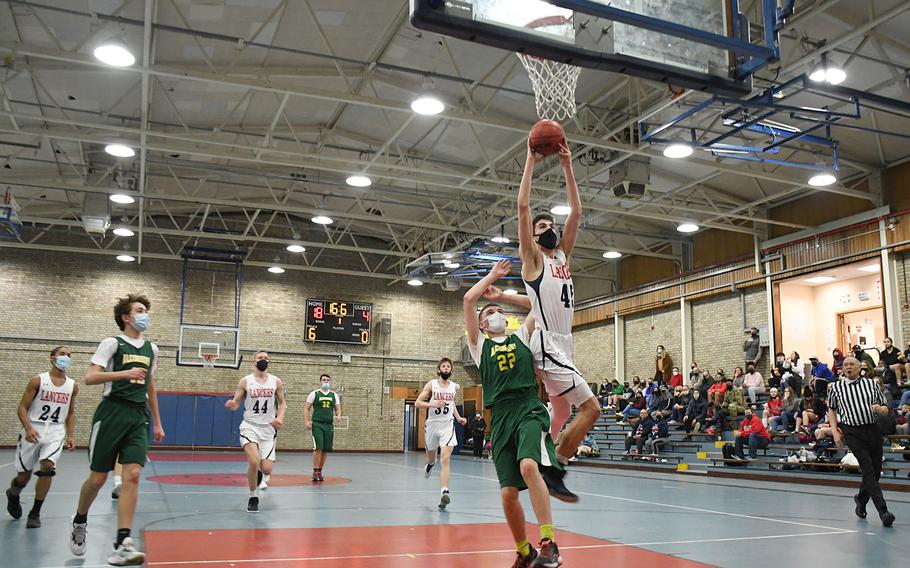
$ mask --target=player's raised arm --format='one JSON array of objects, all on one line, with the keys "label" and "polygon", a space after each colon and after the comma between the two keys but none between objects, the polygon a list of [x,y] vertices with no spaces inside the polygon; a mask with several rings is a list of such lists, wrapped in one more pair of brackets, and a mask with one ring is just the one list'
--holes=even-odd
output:
[{"label": "player's raised arm", "polygon": [[505,303],[517,306],[529,310],[531,309],[531,301],[528,296],[520,294],[504,294],[501,289],[495,286],[490,286],[484,291],[483,296],[484,299],[490,302]]},{"label": "player's raised arm", "polygon": [[567,199],[570,210],[565,222],[560,246],[567,258],[571,255],[576,242],[582,217],[582,206],[577,184],[572,167],[572,156],[567,144],[560,146],[559,157],[566,181]]},{"label": "player's raised arm", "polygon": [[533,219],[531,211],[531,188],[534,166],[541,158],[536,158],[529,145],[525,165],[518,193],[518,218],[519,254],[522,261],[522,274],[533,274],[539,271],[540,261],[534,238],[532,223]]},{"label": "player's raised arm", "polygon": [[507,260],[499,260],[492,268],[489,273],[476,283],[465,293],[463,301],[463,312],[465,327],[468,335],[469,345],[476,345],[480,332],[478,325],[476,309],[478,301],[483,297],[483,293],[486,289],[500,278],[508,275],[511,270],[511,263]]},{"label": "player's raised arm", "polygon": [[236,410],[246,394],[246,382],[245,378],[241,378],[239,382],[234,394],[233,398],[225,402],[225,407],[232,411]]}]

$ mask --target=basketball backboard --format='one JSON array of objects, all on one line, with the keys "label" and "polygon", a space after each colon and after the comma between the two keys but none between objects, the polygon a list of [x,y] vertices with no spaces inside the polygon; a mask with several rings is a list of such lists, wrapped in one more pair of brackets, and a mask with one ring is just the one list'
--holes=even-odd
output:
[{"label": "basketball backboard", "polygon": [[571,65],[626,74],[682,87],[731,96],[742,96],[751,92],[751,74],[768,63],[779,59],[777,24],[787,11],[777,9],[776,0],[761,0],[766,31],[759,45],[748,40],[748,21],[738,10],[738,0],[523,0],[411,0],[411,23],[419,28],[540,58],[558,61]]}]

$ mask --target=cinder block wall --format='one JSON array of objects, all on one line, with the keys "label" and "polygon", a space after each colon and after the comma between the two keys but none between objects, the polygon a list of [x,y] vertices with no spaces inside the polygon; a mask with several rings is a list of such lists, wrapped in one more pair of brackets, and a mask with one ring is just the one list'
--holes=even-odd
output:
[{"label": "cinder block wall", "polygon": [[614,327],[612,323],[604,325],[597,325],[583,329],[574,330],[575,354],[575,362],[578,369],[584,376],[587,383],[599,384],[602,378],[607,378],[611,380],[615,377],[615,346]]},{"label": "cinder block wall", "polygon": [[658,345],[663,345],[671,358],[673,367],[682,365],[680,309],[676,306],[630,315],[624,318],[625,360],[626,379],[631,380],[633,376],[640,376],[642,380],[655,375],[656,350]]},{"label": "cinder block wall", "polygon": [[[432,285],[415,289],[402,282],[389,286],[385,280],[291,271],[276,276],[258,268],[245,270],[241,307],[241,344],[246,360],[240,370],[179,367],[175,365],[180,303],[181,263],[170,261],[146,261],[141,265],[120,263],[108,257],[11,251],[0,249],[0,354],[0,445],[15,445],[20,427],[15,410],[28,378],[49,368],[49,351],[56,345],[66,344],[75,350],[71,376],[81,381],[98,341],[117,332],[112,309],[118,297],[130,292],[146,293],[151,302],[149,338],[160,345],[161,355],[156,379],[159,390],[232,392],[241,376],[252,371],[250,353],[261,348],[271,350],[271,370],[286,382],[289,406],[280,442],[283,449],[308,449],[313,443],[302,422],[305,396],[316,387],[319,373],[330,373],[335,390],[343,389],[343,413],[350,418],[350,428],[336,432],[337,449],[392,450],[402,449],[404,403],[383,393],[386,385],[420,386],[434,376],[436,360],[444,355],[458,361],[462,334],[461,294],[446,292]],[[308,297],[373,302],[375,323],[382,317],[392,318],[392,335],[383,338],[375,328],[372,346],[304,343],[305,302]],[[101,396],[101,386],[82,386],[77,403],[77,443],[86,445],[93,410]],[[214,297],[213,309],[221,314],[231,299],[226,287],[216,283],[214,295],[204,293],[204,283],[193,283],[202,307],[194,305],[194,311],[205,312]],[[456,363],[454,379],[464,385],[476,384],[476,372]],[[352,354],[352,363],[341,364],[340,352]]]}]

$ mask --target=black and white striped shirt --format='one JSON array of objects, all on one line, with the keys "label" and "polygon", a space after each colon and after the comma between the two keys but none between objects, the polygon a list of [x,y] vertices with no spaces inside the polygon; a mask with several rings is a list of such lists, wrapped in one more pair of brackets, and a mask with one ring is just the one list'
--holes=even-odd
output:
[{"label": "black and white striped shirt", "polygon": [[884,396],[875,380],[867,378],[858,378],[854,380],[845,379],[835,382],[828,386],[828,406],[837,412],[839,423],[851,426],[861,426],[875,423],[875,416],[872,409],[872,405],[885,405],[886,401]]}]

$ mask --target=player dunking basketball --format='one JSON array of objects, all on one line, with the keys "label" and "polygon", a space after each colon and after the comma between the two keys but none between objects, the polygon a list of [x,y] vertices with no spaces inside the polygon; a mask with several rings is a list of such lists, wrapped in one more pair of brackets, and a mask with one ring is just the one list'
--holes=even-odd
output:
[{"label": "player dunking basketball", "polygon": [[269,353],[261,349],[253,357],[254,372],[240,379],[234,397],[225,403],[225,407],[233,411],[239,407],[240,401],[244,400],[244,417],[239,429],[241,444],[246,455],[248,464],[247,478],[249,491],[247,513],[259,513],[259,487],[263,475],[270,475],[275,459],[277,432],[282,426],[286,408],[283,383],[280,378],[266,372],[269,366]]},{"label": "player dunking basketball", "polygon": [[56,466],[64,447],[70,450],[74,449],[73,425],[74,421],[73,402],[78,392],[78,386],[65,373],[71,362],[71,353],[68,347],[61,346],[54,349],[50,355],[52,365],[50,371],[35,376],[29,380],[18,407],[18,417],[23,426],[18,442],[15,465],[17,473],[6,492],[8,513],[15,519],[20,519],[22,512],[19,495],[26,485],[36,467],[40,468],[36,473],[37,480],[33,507],[28,515],[26,528],[37,528],[41,526],[40,515],[41,508],[50,488],[52,479],[56,474]]},{"label": "player dunking basketball", "polygon": [[468,421],[459,415],[455,403],[456,395],[459,388],[458,384],[450,380],[452,373],[452,361],[448,358],[442,358],[437,365],[438,378],[429,381],[415,401],[415,407],[429,409],[425,427],[425,442],[427,457],[427,463],[425,467],[425,477],[429,477],[431,471],[436,461],[437,449],[440,453],[441,467],[440,477],[441,483],[441,496],[438,508],[443,511],[450,502],[448,485],[450,477],[450,457],[453,449],[457,444],[454,423],[455,419],[463,426]]},{"label": "player dunking basketball", "polygon": [[554,218],[545,212],[531,217],[530,198],[534,164],[540,160],[529,147],[518,196],[519,251],[522,262],[521,270],[528,297],[502,295],[498,289],[489,290],[485,296],[488,300],[512,303],[530,309],[540,329],[548,331],[541,355],[536,364],[553,408],[550,429],[551,438],[555,441],[569,417],[573,405],[578,408],[578,414],[563,436],[557,448],[559,462],[566,464],[601,413],[593,393],[573,363],[573,343],[572,330],[574,306],[574,286],[568,261],[576,241],[581,220],[581,202],[571,163],[571,153],[565,144],[560,147],[559,156],[566,181],[568,204],[571,209],[565,222],[561,238],[557,233]]}]

